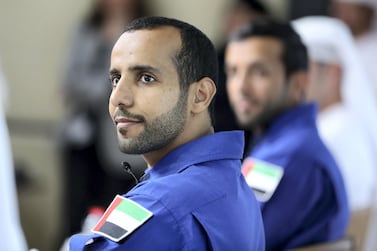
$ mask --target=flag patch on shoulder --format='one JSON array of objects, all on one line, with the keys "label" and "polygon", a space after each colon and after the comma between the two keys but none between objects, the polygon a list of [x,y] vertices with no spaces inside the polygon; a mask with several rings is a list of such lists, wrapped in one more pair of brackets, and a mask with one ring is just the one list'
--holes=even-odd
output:
[{"label": "flag patch on shoulder", "polygon": [[153,216],[153,213],[132,200],[125,198],[119,195],[117,195],[114,199],[110,205],[106,210],[104,214],[96,225],[92,230],[92,232],[102,235],[108,238],[113,241],[118,242],[123,239],[130,234],[139,227],[144,224],[147,220]]},{"label": "flag patch on shoulder", "polygon": [[281,167],[265,161],[249,157],[244,160],[242,167],[242,172],[248,184],[252,189],[258,201],[265,202],[269,200],[274,193],[284,173],[284,169]]}]

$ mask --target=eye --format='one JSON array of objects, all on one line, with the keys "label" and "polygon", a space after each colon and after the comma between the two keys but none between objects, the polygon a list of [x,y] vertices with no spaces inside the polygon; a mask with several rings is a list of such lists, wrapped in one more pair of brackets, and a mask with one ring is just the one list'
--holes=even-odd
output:
[{"label": "eye", "polygon": [[251,72],[252,72],[254,76],[261,77],[267,77],[269,74],[268,70],[266,69],[267,68],[260,65],[256,65],[258,66],[253,67]]},{"label": "eye", "polygon": [[156,79],[150,75],[146,74],[142,74],[140,78],[140,81],[146,84],[156,81]]},{"label": "eye", "polygon": [[236,67],[230,67],[226,66],[225,69],[225,73],[227,77],[227,78],[231,78],[234,77],[237,71]]},{"label": "eye", "polygon": [[120,78],[121,77],[112,77],[110,80],[113,88],[115,88],[119,82]]},{"label": "eye", "polygon": [[256,69],[254,72],[255,74],[262,77],[267,76],[267,71],[263,69]]}]

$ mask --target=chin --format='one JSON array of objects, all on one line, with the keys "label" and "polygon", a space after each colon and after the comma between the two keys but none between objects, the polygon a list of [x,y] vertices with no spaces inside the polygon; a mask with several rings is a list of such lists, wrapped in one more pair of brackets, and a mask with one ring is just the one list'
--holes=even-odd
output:
[{"label": "chin", "polygon": [[118,140],[121,141],[128,140],[126,141],[132,140],[132,139],[137,137],[138,135],[138,133],[129,131],[130,130],[125,131],[127,130],[121,131],[123,130],[119,131],[118,132]]},{"label": "chin", "polygon": [[127,147],[130,143],[130,139],[128,138],[122,137],[118,137],[118,143],[120,148],[122,149],[127,148]]},{"label": "chin", "polygon": [[241,128],[245,130],[249,130],[256,126],[258,123],[258,121],[254,118],[249,118],[246,120],[247,119],[243,120],[239,120],[239,122],[238,123]]},{"label": "chin", "polygon": [[240,129],[245,130],[250,130],[251,129],[251,125],[248,123],[238,123],[238,124],[240,128]]}]

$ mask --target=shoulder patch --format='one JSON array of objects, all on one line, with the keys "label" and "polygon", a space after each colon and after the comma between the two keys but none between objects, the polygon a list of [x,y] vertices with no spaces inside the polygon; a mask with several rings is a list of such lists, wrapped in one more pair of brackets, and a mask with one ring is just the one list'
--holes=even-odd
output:
[{"label": "shoulder patch", "polygon": [[244,160],[242,167],[242,173],[244,176],[248,185],[251,187],[258,201],[265,202],[269,200],[275,191],[280,181],[283,176],[284,170],[283,168],[277,165],[261,160],[249,157]]},{"label": "shoulder patch", "polygon": [[154,215],[152,212],[135,202],[120,195],[117,195],[106,210],[104,214],[96,225],[92,230],[92,232],[99,234],[108,238],[113,241],[118,242],[120,241],[129,235],[135,230],[146,222],[150,218]]}]

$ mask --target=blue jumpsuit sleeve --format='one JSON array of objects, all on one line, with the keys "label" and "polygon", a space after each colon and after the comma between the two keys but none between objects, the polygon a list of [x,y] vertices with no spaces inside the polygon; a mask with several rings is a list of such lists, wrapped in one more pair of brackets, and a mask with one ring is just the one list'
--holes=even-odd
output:
[{"label": "blue jumpsuit sleeve", "polygon": [[[136,197],[131,198],[150,210],[154,213],[153,217],[137,229],[131,234],[123,240],[118,243],[110,240],[105,237],[97,235],[88,236],[82,235],[73,236],[70,242],[70,251],[112,251],[135,250],[139,251],[156,250],[172,251],[181,250],[206,250],[204,245],[206,245],[206,241],[198,241],[193,243],[189,243],[186,238],[186,234],[181,225],[174,216],[161,202],[153,200],[144,196],[140,197],[136,196]],[[201,225],[196,222],[192,222],[191,230],[194,236],[203,236]],[[83,245],[89,241],[90,244]]]},{"label": "blue jumpsuit sleeve", "polygon": [[309,163],[305,164],[305,171],[303,171],[303,162],[296,160],[287,168],[279,186],[272,198],[262,206],[262,213],[264,221],[266,244],[266,250],[283,250],[315,242],[320,242],[328,236],[328,233],[322,231],[324,224],[336,213],[337,207],[335,192],[329,175],[315,163]]}]

